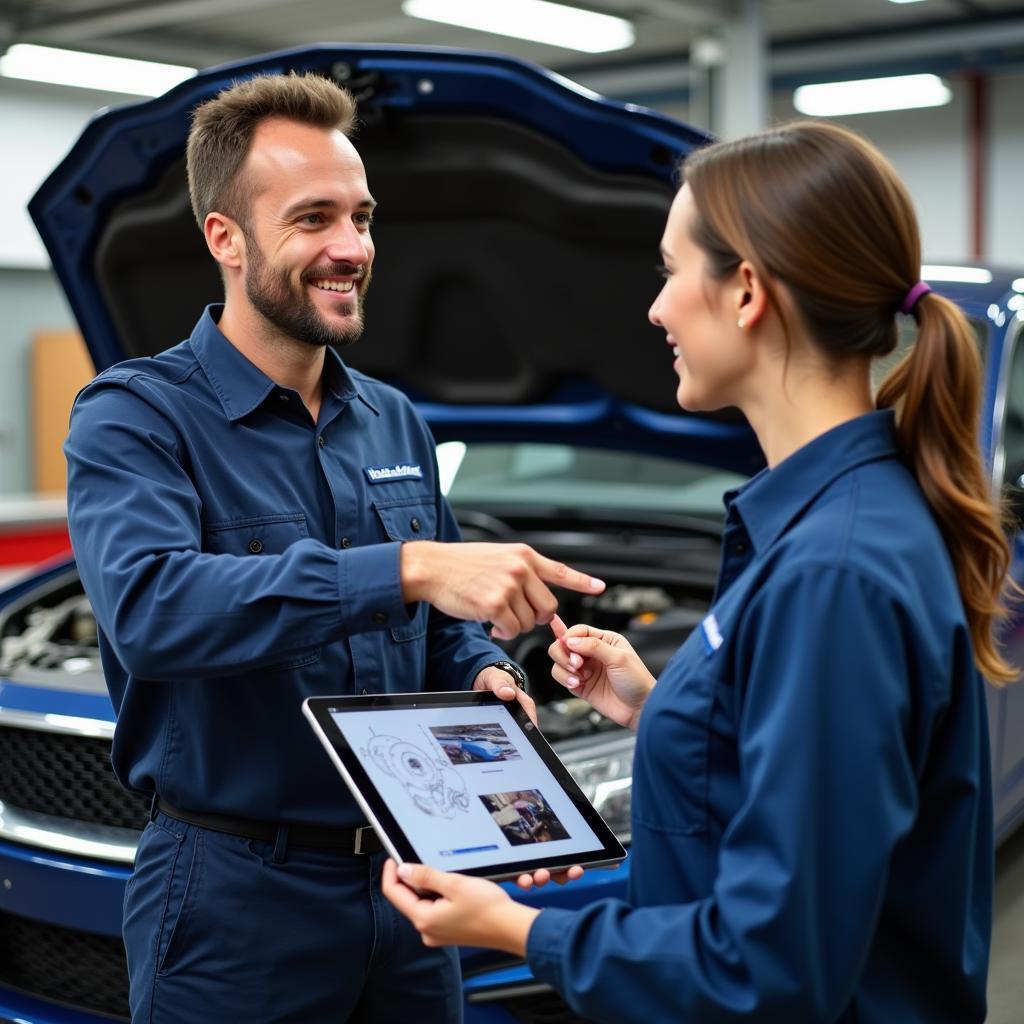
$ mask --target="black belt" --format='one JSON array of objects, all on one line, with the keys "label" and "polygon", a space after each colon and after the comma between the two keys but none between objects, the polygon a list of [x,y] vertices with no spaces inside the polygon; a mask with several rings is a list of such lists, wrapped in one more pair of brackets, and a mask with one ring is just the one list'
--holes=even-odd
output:
[{"label": "black belt", "polygon": [[212,813],[181,810],[159,797],[155,797],[155,808],[174,819],[206,829],[273,844],[278,843],[282,830],[287,828],[287,846],[327,849],[354,854],[369,854],[383,851],[383,846],[371,825],[351,828],[320,826],[305,824],[281,824]]}]

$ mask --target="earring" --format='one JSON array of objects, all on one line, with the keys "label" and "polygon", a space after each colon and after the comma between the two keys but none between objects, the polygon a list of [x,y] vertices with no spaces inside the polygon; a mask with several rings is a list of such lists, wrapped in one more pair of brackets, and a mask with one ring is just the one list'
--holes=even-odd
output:
[{"label": "earring", "polygon": [[743,318],[739,318],[737,322],[737,326],[741,329],[745,329],[745,321]]}]

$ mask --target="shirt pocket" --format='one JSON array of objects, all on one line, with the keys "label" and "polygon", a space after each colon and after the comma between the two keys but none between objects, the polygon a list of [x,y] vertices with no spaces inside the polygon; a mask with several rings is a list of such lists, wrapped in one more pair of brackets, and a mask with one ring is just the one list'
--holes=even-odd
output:
[{"label": "shirt pocket", "polygon": [[253,557],[269,554],[281,554],[292,544],[309,536],[305,514],[298,512],[287,512],[279,514],[245,517],[227,521],[210,522],[204,525],[204,550],[216,554],[228,554]]},{"label": "shirt pocket", "polygon": [[[209,553],[234,555],[249,558],[283,554],[291,545],[309,536],[305,513],[285,512],[279,514],[242,517],[232,520],[212,521],[205,524],[203,530],[203,550]],[[315,664],[321,657],[321,647],[304,651],[284,661],[259,668],[261,674],[271,674]]]},{"label": "shirt pocket", "polygon": [[707,831],[709,822],[709,767],[716,686],[714,676],[678,654],[666,668],[645,707],[641,721],[634,763],[633,814],[638,823],[652,830],[681,835],[698,835]]},{"label": "shirt pocket", "polygon": [[[392,499],[379,498],[373,500],[373,505],[387,539],[398,542],[437,539],[437,510],[432,496],[406,496]],[[397,642],[406,642],[422,638],[427,632],[429,606],[424,602],[419,602],[409,624],[390,629],[393,640]]]}]

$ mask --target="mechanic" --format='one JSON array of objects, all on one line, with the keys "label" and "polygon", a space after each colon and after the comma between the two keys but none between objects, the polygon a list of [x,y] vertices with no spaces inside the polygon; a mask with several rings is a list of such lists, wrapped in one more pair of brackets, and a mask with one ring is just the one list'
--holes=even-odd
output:
[{"label": "mechanic", "polygon": [[336,350],[359,338],[374,254],[371,232],[374,202],[350,135],[356,110],[351,95],[318,76],[267,76],[237,84],[195,110],[186,165],[194,213],[224,281],[225,302],[206,309],[189,339],[156,357],[125,362],[101,374],[76,399],[67,444],[70,529],[82,579],[98,620],[103,667],[118,719],[111,756],[121,783],[154,798],[125,895],[124,930],[134,1022],[459,1021],[462,998],[456,951],[424,949],[414,929],[378,895],[383,858],[378,842],[300,713],[308,695],[474,688],[518,700],[533,714],[521,671],[486,634],[482,621],[506,639],[549,619],[558,605],[547,583],[595,594],[604,584],[520,545],[461,543],[454,516],[439,490],[433,440],[423,421],[399,392],[345,366]]},{"label": "mechanic", "polygon": [[[553,621],[553,677],[616,722],[636,729],[629,902],[603,900],[579,910],[526,908],[490,883],[414,865],[386,865],[384,890],[432,943],[459,942],[525,955],[536,978],[562,991],[576,1012],[597,1021],[757,1021],[761,1024],[980,1024],[984,1021],[994,865],[991,779],[983,676],[1002,683],[1017,676],[993,640],[1010,554],[979,454],[980,361],[973,333],[958,308],[920,282],[919,230],[907,190],[882,155],[857,135],[833,124],[803,122],[698,151],[687,159],[662,240],[665,284],[649,312],[673,350],[679,406],[697,412],[737,406],[747,415],[766,456],[767,468],[727,498],[722,565],[711,610],[655,681],[622,635]],[[872,395],[871,361],[896,349],[898,313],[917,318],[914,347]],[[424,901],[399,878],[444,898]],[[545,872],[519,880],[524,887],[548,880]]]}]

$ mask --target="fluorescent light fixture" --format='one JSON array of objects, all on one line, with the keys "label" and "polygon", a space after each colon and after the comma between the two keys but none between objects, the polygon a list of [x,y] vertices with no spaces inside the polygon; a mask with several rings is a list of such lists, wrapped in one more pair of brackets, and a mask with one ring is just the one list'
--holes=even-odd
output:
[{"label": "fluorescent light fixture", "polygon": [[913,3],[922,2],[922,0],[889,0],[889,2],[896,4],[908,4]]},{"label": "fluorescent light fixture", "polygon": [[0,60],[0,75],[8,77],[131,95],[156,96],[194,75],[196,68],[26,44],[14,44]]},{"label": "fluorescent light fixture", "polygon": [[583,52],[598,53],[628,48],[635,42],[635,35],[632,24],[624,19],[543,0],[402,0],[402,10],[408,16],[562,47]]},{"label": "fluorescent light fixture", "polygon": [[951,101],[952,92],[939,76],[927,74],[912,75],[798,86],[794,94],[794,104],[797,110],[811,116],[837,116],[881,111],[910,109],[945,105]]},{"label": "fluorescent light fixture", "polygon": [[921,265],[921,276],[922,280],[974,283],[984,284],[991,283],[993,277],[991,272],[985,268],[945,265]]}]

